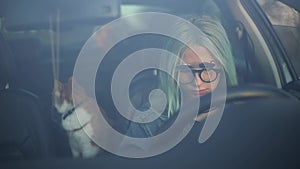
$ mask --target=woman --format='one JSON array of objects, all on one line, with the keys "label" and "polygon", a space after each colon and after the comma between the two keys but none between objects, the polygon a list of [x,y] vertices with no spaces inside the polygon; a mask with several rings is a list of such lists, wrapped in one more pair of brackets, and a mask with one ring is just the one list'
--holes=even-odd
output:
[{"label": "woman", "polygon": [[[181,105],[181,101],[180,88],[183,92],[187,91],[191,99],[205,95],[216,89],[218,86],[221,78],[226,78],[227,85],[233,85],[237,84],[236,73],[230,43],[224,29],[218,20],[207,17],[194,17],[188,20],[195,26],[202,31],[201,35],[197,36],[190,32],[190,30],[186,23],[179,23],[175,26],[177,34],[185,40],[185,44],[172,39],[167,45],[167,50],[178,56],[176,61],[168,59],[162,59],[161,64],[167,68],[172,76],[169,75],[163,72],[158,72],[159,80],[159,88],[166,93],[167,105],[165,110],[159,118],[149,123],[141,123],[131,122],[126,133],[129,136],[143,138],[154,136],[158,134],[162,131],[161,128],[167,122],[178,113]],[[226,77],[221,77],[220,72],[223,67]],[[178,77],[174,79],[171,77]],[[174,80],[178,82],[177,84]]]}]

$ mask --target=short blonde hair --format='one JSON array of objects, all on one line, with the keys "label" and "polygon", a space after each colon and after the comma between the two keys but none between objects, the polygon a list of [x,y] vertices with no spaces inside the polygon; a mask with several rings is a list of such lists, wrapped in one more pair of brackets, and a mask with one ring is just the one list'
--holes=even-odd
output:
[{"label": "short blonde hair", "polygon": [[[237,85],[237,79],[235,66],[230,43],[225,30],[221,24],[219,20],[211,18],[207,16],[197,17],[193,17],[188,20],[190,22],[199,29],[203,32],[203,37],[199,38],[191,33],[187,24],[178,23],[177,27],[181,30],[176,31],[179,35],[187,40],[189,44],[193,44],[200,45],[206,48],[211,52],[213,56],[218,62],[222,64],[226,75],[226,81],[228,85]],[[167,118],[171,117],[174,113],[178,112],[180,107],[180,93],[179,88],[177,84],[172,77],[166,74],[161,72],[159,75],[159,84],[160,88],[165,92],[168,100],[165,116],[162,118]],[[172,39],[166,44],[166,49],[179,57],[177,61],[171,60],[162,60],[161,63],[163,66],[167,66],[167,68],[173,77],[176,77],[175,67],[179,60],[183,58],[183,53],[188,47],[184,44],[179,42]]]}]

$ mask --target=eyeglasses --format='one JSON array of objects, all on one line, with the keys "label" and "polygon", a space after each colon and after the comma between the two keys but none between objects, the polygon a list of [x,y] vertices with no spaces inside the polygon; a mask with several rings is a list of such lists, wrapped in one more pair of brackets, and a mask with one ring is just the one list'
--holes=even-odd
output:
[{"label": "eyeglasses", "polygon": [[217,65],[213,62],[204,62],[200,64],[199,63],[199,67],[193,67],[190,65],[178,65],[176,68],[177,72],[178,70],[179,78],[179,82],[182,84],[187,84],[191,83],[195,80],[195,76],[198,75],[201,80],[206,83],[210,83],[215,81],[217,79],[221,69],[213,68]]}]

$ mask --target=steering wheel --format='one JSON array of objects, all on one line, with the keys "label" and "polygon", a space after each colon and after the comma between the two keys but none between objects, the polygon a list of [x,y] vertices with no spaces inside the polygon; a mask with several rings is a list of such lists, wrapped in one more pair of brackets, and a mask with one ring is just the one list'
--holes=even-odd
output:
[{"label": "steering wheel", "polygon": [[[246,84],[248,85],[236,86],[232,86],[227,88],[226,103],[229,103],[237,101],[244,101],[256,99],[267,99],[265,98],[274,99],[289,99],[296,100],[298,99],[289,93],[281,89],[272,86],[260,84]],[[199,114],[200,113],[207,111],[210,107],[211,103],[211,94],[208,94],[202,97],[201,98],[201,105],[199,110]],[[221,96],[214,98],[215,105],[217,105],[224,101],[224,98],[220,97]]]},{"label": "steering wheel", "polygon": [[[227,87],[226,104],[229,104],[235,102],[244,102],[252,100],[265,99],[288,99],[292,101],[298,101],[298,99],[294,96],[287,92],[281,89],[274,87],[266,85],[260,84],[246,84],[248,85],[236,86]],[[199,105],[198,115],[200,115],[208,112],[211,106],[212,101],[212,97],[211,94],[203,95],[200,99],[200,107]],[[167,129],[174,121],[177,117],[178,116],[173,116],[161,126],[161,130],[159,131],[163,131]],[[224,103],[224,96],[221,96],[223,97],[217,95],[214,99],[213,101],[215,106],[217,106],[223,103]],[[189,111],[187,107],[186,111]]]}]

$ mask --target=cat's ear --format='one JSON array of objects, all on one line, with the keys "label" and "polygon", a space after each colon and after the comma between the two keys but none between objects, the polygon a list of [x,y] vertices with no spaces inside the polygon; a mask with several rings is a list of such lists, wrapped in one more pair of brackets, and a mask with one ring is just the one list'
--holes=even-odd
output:
[{"label": "cat's ear", "polygon": [[68,82],[66,84],[68,89],[71,90],[72,90],[72,88],[74,84],[75,81],[73,76],[71,76],[70,78],[69,76]]},{"label": "cat's ear", "polygon": [[68,80],[68,83],[67,83],[70,88],[72,88],[72,84],[75,83],[75,78],[72,76],[70,76]]},{"label": "cat's ear", "polygon": [[71,75],[68,80],[69,84],[70,82],[71,84],[74,79],[73,75],[72,77]]},{"label": "cat's ear", "polygon": [[76,82],[76,80],[72,75],[69,79],[68,83],[71,85],[72,85],[73,89],[73,91],[75,95],[72,96],[75,97],[77,96],[81,97],[85,97],[86,95],[84,88],[80,85],[80,82],[79,84],[77,80]]},{"label": "cat's ear", "polygon": [[58,80],[56,79],[54,79],[54,88],[61,89],[63,88],[64,84]]},{"label": "cat's ear", "polygon": [[54,84],[52,94],[52,102],[53,102],[55,106],[57,106],[61,104],[62,92],[64,88],[64,86],[59,80],[55,79],[54,80]]},{"label": "cat's ear", "polygon": [[59,80],[55,79],[54,78],[54,83],[58,84],[62,84]]}]

